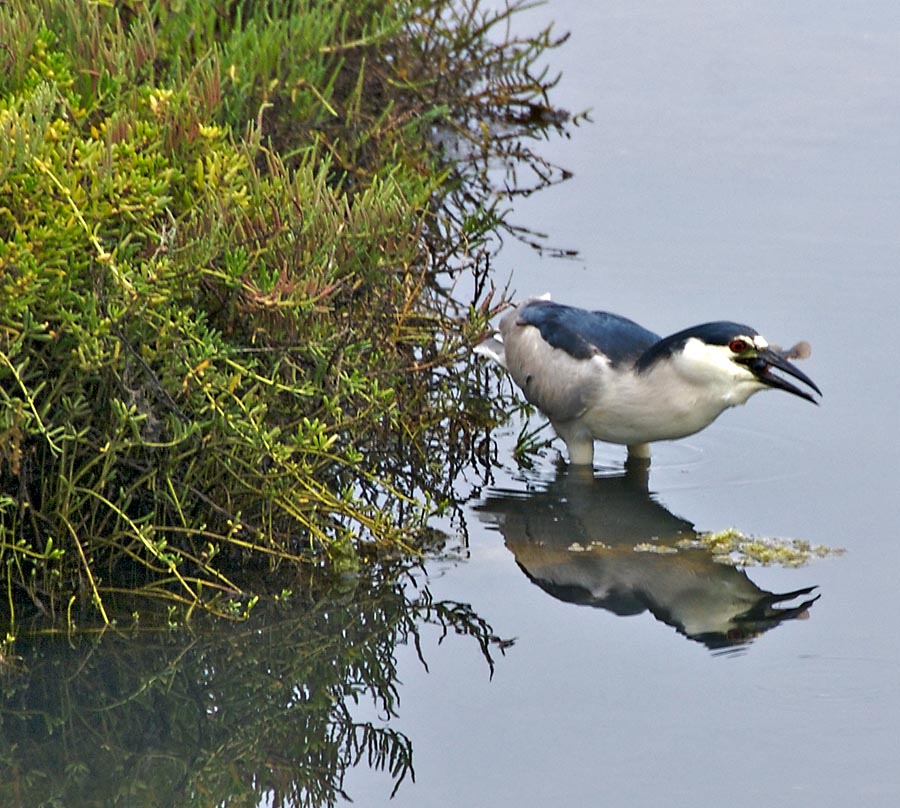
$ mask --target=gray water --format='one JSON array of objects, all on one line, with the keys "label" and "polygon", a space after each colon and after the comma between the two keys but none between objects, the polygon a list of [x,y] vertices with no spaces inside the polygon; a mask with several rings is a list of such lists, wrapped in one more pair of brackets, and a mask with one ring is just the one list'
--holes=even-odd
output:
[{"label": "gray water", "polygon": [[[417,781],[401,785],[394,806],[794,806],[900,806],[900,635],[894,626],[900,557],[897,474],[900,377],[897,364],[900,243],[900,5],[892,2],[550,2],[519,17],[518,25],[535,27],[552,20],[572,38],[548,60],[563,76],[555,101],[575,112],[590,108],[593,124],[577,127],[571,139],[545,143],[541,151],[575,173],[572,180],[516,203],[514,220],[546,233],[548,245],[578,250],[576,259],[557,259],[508,239],[496,264],[520,297],[550,292],[556,300],[623,313],[661,334],[715,318],[745,322],[784,346],[806,338],[814,351],[803,367],[825,392],[821,408],[780,393],[760,395],[685,442],[657,445],[647,486],[621,478],[622,449],[600,446],[594,480],[576,479],[557,469],[558,442],[528,471],[518,470],[511,457],[517,423],[498,435],[498,467],[457,524],[462,556],[427,565],[432,595],[467,603],[514,645],[496,659],[493,677],[473,643],[424,626],[421,638],[427,673],[411,645],[399,648],[399,715],[389,723],[412,740]],[[796,568],[773,566],[716,572],[687,557],[668,569],[659,555],[639,570],[617,558],[573,560],[570,545],[608,539],[622,527],[648,537],[732,527],[762,537],[800,538],[847,552]],[[704,617],[681,611],[677,593],[702,580],[711,614],[728,601],[819,586],[793,614],[747,627],[746,642],[724,647],[704,641]],[[349,773],[344,788],[359,805],[385,805],[393,785],[385,774],[360,766]],[[633,597],[586,603],[585,591],[599,585],[629,587]]]}]

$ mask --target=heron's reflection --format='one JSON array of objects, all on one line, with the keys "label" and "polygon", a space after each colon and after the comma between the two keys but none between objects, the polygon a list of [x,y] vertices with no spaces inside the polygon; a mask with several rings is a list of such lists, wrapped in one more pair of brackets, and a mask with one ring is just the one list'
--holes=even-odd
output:
[{"label": "heron's reflection", "polygon": [[679,549],[677,553],[637,552],[634,546],[647,543],[672,546],[678,540],[698,537],[692,525],[656,502],[648,491],[646,471],[635,467],[618,476],[594,477],[590,470],[570,467],[539,491],[493,491],[478,509],[481,519],[497,526],[524,573],[547,593],[565,602],[602,608],[621,616],[638,614],[646,610],[687,637],[716,650],[742,645],[786,620],[807,616],[816,595],[793,605],[787,604],[810,594],[815,586],[784,593],[771,593],[756,586],[743,571],[715,561],[706,549]]}]

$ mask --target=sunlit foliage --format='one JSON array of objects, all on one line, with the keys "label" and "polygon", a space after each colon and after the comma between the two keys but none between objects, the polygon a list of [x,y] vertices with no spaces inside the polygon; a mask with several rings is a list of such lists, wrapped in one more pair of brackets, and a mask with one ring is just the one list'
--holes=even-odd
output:
[{"label": "sunlit foliage", "polygon": [[[487,275],[488,239],[504,222],[504,197],[557,179],[527,143],[566,121],[546,97],[553,83],[535,65],[554,41],[548,32],[517,40],[507,25],[512,12],[482,10],[478,0],[334,2],[164,2],[92,3],[75,0],[14,1],[0,5],[0,552],[11,627],[23,603],[55,618],[90,602],[103,622],[112,620],[106,598],[120,588],[232,615],[253,601],[242,571],[315,561],[345,572],[384,548],[413,549],[429,515],[445,506],[453,475],[479,450],[481,428],[494,417],[458,362],[497,302]],[[449,291],[460,273],[471,273],[472,301],[454,300]]]}]

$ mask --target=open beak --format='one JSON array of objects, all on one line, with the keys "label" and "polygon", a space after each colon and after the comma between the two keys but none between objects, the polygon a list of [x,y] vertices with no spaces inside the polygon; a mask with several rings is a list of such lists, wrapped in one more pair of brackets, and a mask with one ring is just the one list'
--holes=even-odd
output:
[{"label": "open beak", "polygon": [[760,381],[770,387],[784,390],[816,404],[819,404],[811,394],[788,381],[782,376],[774,374],[772,370],[777,369],[801,381],[821,396],[821,392],[815,383],[784,356],[771,348],[756,351],[756,355],[741,360]]}]

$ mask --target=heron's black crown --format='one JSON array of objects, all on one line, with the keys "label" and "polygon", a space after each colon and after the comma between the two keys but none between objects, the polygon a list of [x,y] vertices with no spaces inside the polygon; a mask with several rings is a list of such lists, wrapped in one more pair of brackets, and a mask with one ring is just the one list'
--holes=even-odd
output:
[{"label": "heron's black crown", "polygon": [[708,345],[727,345],[736,337],[747,337],[754,338],[759,336],[758,332],[749,326],[727,321],[716,321],[690,327],[662,339],[651,346],[640,356],[636,363],[636,367],[639,372],[647,370],[656,362],[668,358],[684,349],[685,345],[691,338],[695,338]]}]

